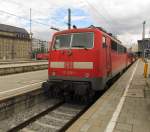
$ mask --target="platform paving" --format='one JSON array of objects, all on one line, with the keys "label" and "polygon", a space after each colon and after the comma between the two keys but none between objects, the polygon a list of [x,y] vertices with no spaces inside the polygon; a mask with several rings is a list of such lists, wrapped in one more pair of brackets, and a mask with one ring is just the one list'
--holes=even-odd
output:
[{"label": "platform paving", "polygon": [[40,71],[36,71],[24,73],[14,74],[12,75],[0,76],[0,100],[11,97],[12,96],[18,95],[24,93],[24,92],[28,92],[33,90],[38,89],[42,86],[41,85],[42,82],[47,80],[48,76],[47,70],[38,70]]},{"label": "platform paving", "polygon": [[25,72],[29,72],[39,70],[43,70],[48,68],[48,62],[46,61],[42,62],[34,62],[20,63],[5,64],[0,65],[0,76],[11,74],[21,73]]},{"label": "platform paving", "polygon": [[11,63],[13,64],[8,64],[0,65],[0,68],[4,68],[15,67],[19,67],[28,66],[41,65],[48,64],[48,62],[28,62],[26,63],[15,63],[17,64],[13,63],[15,64]]},{"label": "platform paving", "polygon": [[[68,132],[150,132],[150,78],[145,79],[143,75],[143,71],[144,63],[140,60],[138,60],[118,79],[104,95],[97,100],[95,104],[78,119],[67,131]],[[150,60],[149,62],[149,68],[150,66]]]},{"label": "platform paving", "polygon": [[143,63],[142,65],[140,61],[138,67],[131,84],[126,98],[121,112],[118,119],[117,123],[115,127],[114,132],[120,131],[139,132],[150,132],[150,88],[147,84],[147,81],[149,84],[149,78],[147,79],[146,80],[143,76]]},{"label": "platform paving", "polygon": [[12,64],[16,64],[27,63],[34,63],[47,62],[47,60],[0,60],[0,65]]}]

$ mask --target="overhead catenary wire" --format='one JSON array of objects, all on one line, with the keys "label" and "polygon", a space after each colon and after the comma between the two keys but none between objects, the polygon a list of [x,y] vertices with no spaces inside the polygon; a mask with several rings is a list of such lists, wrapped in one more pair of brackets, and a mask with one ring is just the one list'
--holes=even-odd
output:
[{"label": "overhead catenary wire", "polygon": [[119,20],[114,19],[110,14],[107,9],[107,8],[104,7],[102,3],[100,5],[100,9],[101,7],[103,11],[104,10],[106,16],[107,13],[107,16],[111,22],[115,23],[116,24],[120,23],[117,21]]},{"label": "overhead catenary wire", "polygon": [[[101,16],[102,20],[103,20],[110,30],[112,30],[116,28],[114,26],[110,26],[112,25],[112,20],[113,22],[112,17],[110,17],[110,14],[108,19],[105,14],[104,16],[102,12],[101,14],[98,9],[92,4],[87,0],[86,1],[80,0],[82,2],[86,3],[86,5],[92,8],[99,17],[100,18]],[[106,13],[108,14],[110,13]],[[115,23],[117,23],[116,21]],[[108,16],[109,15],[107,15],[107,16]],[[103,24],[103,26],[104,26],[104,25]]]},{"label": "overhead catenary wire", "polygon": [[[0,13],[2,13],[16,17],[19,19],[21,19],[25,20],[29,22],[29,27],[31,23],[30,24],[31,20],[31,19],[26,17],[20,16],[6,11],[0,10]],[[48,28],[48,29],[52,29],[52,30],[54,29],[50,27],[54,27],[52,25],[43,23],[35,20],[33,19],[32,18],[32,23],[39,24],[44,26]],[[54,28],[61,29],[60,27],[56,27]],[[66,23],[64,22],[67,26],[68,23],[66,21]],[[57,21],[58,21],[58,20],[57,19]],[[63,27],[63,29],[64,29],[64,28]],[[30,29],[29,28],[29,30],[30,30]],[[32,33],[31,32],[31,34],[32,34]]]},{"label": "overhead catenary wire", "polygon": [[[28,9],[29,9],[32,7],[29,7],[19,2],[17,2],[13,0],[9,1],[10,0],[6,0],[3,2],[8,2],[14,4],[18,6],[24,7]],[[59,21],[60,24],[60,22],[67,25],[67,22],[64,21],[59,19],[59,20],[58,22],[58,19],[57,19],[53,17],[51,17],[52,19],[53,20],[57,22],[58,23]],[[43,14],[43,9],[42,11],[35,9],[32,8],[32,11],[32,12],[41,14],[42,12]],[[45,24],[34,20],[36,22],[34,23],[39,23],[39,24],[47,26],[49,24]],[[52,8],[47,8],[50,9],[54,9],[57,7],[50,7]],[[21,9],[22,9],[22,8],[21,7]]]},{"label": "overhead catenary wire", "polygon": [[[25,20],[30,21],[30,19],[25,17],[19,16],[15,14],[1,10],[0,11],[0,12],[6,14],[16,17],[20,19],[24,19]],[[48,26],[49,28],[50,25],[36,21],[37,20],[32,20],[32,22],[46,26]]]},{"label": "overhead catenary wire", "polygon": [[[6,0],[2,2],[8,2],[14,4],[18,6],[24,7],[28,9],[32,8],[30,7],[29,7],[19,2],[17,2],[13,0],[9,1],[11,0]],[[41,11],[36,9],[32,9],[33,11],[34,12],[41,13]],[[53,8],[52,7],[52,9],[53,9]]]},{"label": "overhead catenary wire", "polygon": [[103,18],[103,22],[104,20],[109,27],[110,25],[109,19],[108,21],[107,18],[97,10],[98,9],[89,2],[87,1],[79,0],[85,3],[89,6],[94,10],[95,10],[95,12],[97,15],[102,17]]}]

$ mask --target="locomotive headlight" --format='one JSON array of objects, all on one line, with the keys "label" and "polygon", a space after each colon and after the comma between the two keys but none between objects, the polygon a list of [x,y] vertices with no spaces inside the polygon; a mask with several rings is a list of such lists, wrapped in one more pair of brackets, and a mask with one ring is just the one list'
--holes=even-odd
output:
[{"label": "locomotive headlight", "polygon": [[85,77],[87,78],[91,75],[89,73],[85,73]]},{"label": "locomotive headlight", "polygon": [[56,74],[54,70],[52,73],[52,76],[55,76]]}]

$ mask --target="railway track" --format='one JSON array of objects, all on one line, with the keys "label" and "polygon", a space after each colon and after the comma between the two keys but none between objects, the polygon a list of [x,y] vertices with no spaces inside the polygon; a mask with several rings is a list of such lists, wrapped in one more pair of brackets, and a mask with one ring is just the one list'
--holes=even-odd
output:
[{"label": "railway track", "polygon": [[65,131],[79,116],[85,112],[90,105],[85,105],[78,102],[70,101],[67,104],[63,99],[53,98],[49,98],[45,97],[43,90],[36,90],[13,97],[7,99],[1,100],[0,105],[0,132],[14,132],[18,131],[23,132],[30,131],[34,132],[34,131],[38,132],[55,131]]},{"label": "railway track", "polygon": [[[89,104],[84,105],[78,102],[78,104],[74,102],[73,103],[67,103],[64,101],[56,99],[58,98],[52,99],[46,98],[43,92],[43,91],[39,92],[37,91],[36,95],[35,92],[27,93],[24,95],[20,95],[19,97],[13,98],[7,101],[8,103],[3,103],[7,105],[3,107],[0,109],[1,115],[5,115],[7,116],[5,118],[2,116],[0,122],[1,120],[0,127],[0,131],[5,131],[14,132],[18,131],[23,132],[47,132],[64,131],[79,117],[102,95],[105,91],[96,95],[94,101]],[[114,83],[114,79],[110,85]],[[11,104],[9,103],[11,100]],[[15,103],[17,104],[12,104]]]},{"label": "railway track", "polygon": [[[25,95],[21,95],[15,98],[16,99],[13,98],[7,101],[6,99],[6,107],[4,104],[0,110],[0,111],[2,115],[6,115],[6,118],[2,117],[0,125],[0,131],[17,132],[15,131],[26,132],[49,132],[64,131],[79,117],[102,95],[103,95],[103,92],[98,94],[96,98],[89,104],[84,105],[78,102],[78,104],[74,102],[66,103],[66,102],[62,100],[58,100],[57,98],[53,99],[46,98],[42,91],[37,91],[36,95],[35,92],[27,93]],[[9,103],[11,100],[11,104]]]},{"label": "railway track", "polygon": [[54,105],[53,106],[38,114],[12,128],[9,130],[7,131],[12,132],[17,132],[15,131],[25,132],[42,132],[48,132],[65,131],[80,115],[85,112],[85,110],[89,107],[86,105],[68,104],[63,101],[60,101]]},{"label": "railway track", "polygon": [[[45,97],[43,89],[42,90],[32,91],[28,93],[11,98],[0,102],[0,132],[6,131],[13,132],[19,131],[22,132],[47,132],[64,131],[79,117],[92,105],[90,104],[86,105],[66,103],[66,102],[61,100],[61,101],[56,98],[54,99],[50,99]],[[96,98],[90,103],[94,103],[105,91],[101,92],[103,93],[98,93]],[[108,84],[108,89],[110,84],[111,86],[115,80],[120,77],[120,73],[116,78],[111,81],[112,83]]]}]

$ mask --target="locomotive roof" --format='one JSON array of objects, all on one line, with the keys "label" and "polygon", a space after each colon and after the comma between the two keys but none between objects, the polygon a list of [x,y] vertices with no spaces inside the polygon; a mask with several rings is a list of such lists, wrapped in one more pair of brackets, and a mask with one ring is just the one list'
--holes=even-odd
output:
[{"label": "locomotive roof", "polygon": [[104,29],[101,27],[96,27],[92,25],[90,27],[86,28],[81,28],[66,30],[60,31],[55,33],[55,34],[59,34],[68,32],[73,33],[71,32],[76,32],[78,30],[83,31],[88,30],[86,31],[90,30],[89,31],[92,29],[95,30],[95,29],[100,31],[104,34],[108,36],[114,41],[115,41],[119,44],[125,47],[120,40],[119,40],[114,36],[110,33],[109,33]]},{"label": "locomotive roof", "polygon": [[116,41],[120,44],[122,45],[122,42],[119,40],[114,36],[113,35],[112,33],[108,33],[104,28],[100,27],[96,27],[93,25],[92,25],[89,27],[87,28],[95,28],[103,32],[104,34],[109,36],[109,38],[110,36],[112,40]]}]

